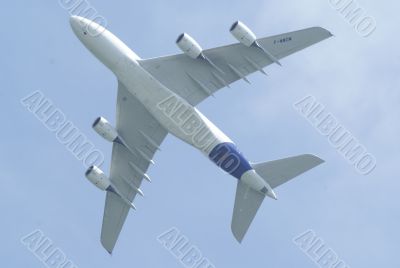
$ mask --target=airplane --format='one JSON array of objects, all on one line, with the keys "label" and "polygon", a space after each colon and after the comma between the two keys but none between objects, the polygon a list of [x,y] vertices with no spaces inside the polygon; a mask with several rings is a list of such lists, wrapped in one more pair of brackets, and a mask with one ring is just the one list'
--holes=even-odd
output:
[{"label": "airplane", "polygon": [[142,59],[117,37],[104,27],[91,20],[78,16],[71,16],[70,21],[73,32],[90,52],[116,75],[118,82],[116,124],[115,128],[103,117],[97,118],[93,124],[93,129],[113,146],[110,173],[109,177],[96,166],[91,166],[85,173],[86,178],[97,187],[106,192],[106,197],[100,242],[110,255],[114,249],[124,223],[131,208],[137,210],[133,202],[137,195],[144,196],[143,192],[140,188],[143,180],[151,181],[147,173],[150,164],[154,164],[153,158],[167,134],[171,134],[197,149],[220,168],[237,179],[237,187],[231,227],[234,236],[239,243],[243,240],[261,204],[266,196],[277,200],[274,188],[325,162],[317,156],[307,154],[261,163],[250,163],[239,150],[234,142],[200,112],[195,106],[221,89],[238,80],[243,80],[250,83],[246,76],[257,71],[266,74],[263,68],[271,64],[280,64],[281,59],[332,36],[331,32],[319,27],[315,27],[260,39],[241,21],[235,22],[229,30],[239,43],[205,50],[187,33],[180,34],[176,42],[182,53],[175,55],[149,59]]}]

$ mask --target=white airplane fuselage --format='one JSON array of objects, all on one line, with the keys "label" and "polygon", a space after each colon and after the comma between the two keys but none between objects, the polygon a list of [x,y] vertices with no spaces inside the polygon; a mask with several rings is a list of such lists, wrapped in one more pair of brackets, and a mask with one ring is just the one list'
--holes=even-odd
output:
[{"label": "white airplane fuselage", "polygon": [[246,184],[253,189],[276,199],[274,192],[267,182],[258,175],[241,153],[237,149],[232,140],[228,137],[199,111],[184,99],[166,87],[141,66],[139,62],[140,58],[118,38],[106,29],[92,21],[74,15],[71,19],[71,25],[76,35],[87,48],[105,65],[112,71],[133,96],[139,100],[149,112],[168,132],[199,150],[209,158],[221,168]]}]

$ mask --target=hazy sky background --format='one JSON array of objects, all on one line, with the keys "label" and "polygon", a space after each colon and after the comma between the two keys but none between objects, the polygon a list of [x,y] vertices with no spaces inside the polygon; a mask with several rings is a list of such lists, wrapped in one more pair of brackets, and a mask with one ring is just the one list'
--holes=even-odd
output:
[{"label": "hazy sky background", "polygon": [[[236,242],[230,229],[236,181],[218,169],[200,153],[173,137],[168,137],[149,172],[154,183],[144,183],[143,187],[146,197],[135,200],[138,211],[130,213],[112,257],[102,248],[99,241],[105,195],[90,184],[84,177],[85,167],[20,103],[20,99],[36,90],[41,90],[107,156],[103,168],[108,174],[111,145],[99,137],[90,127],[94,119],[101,115],[115,123],[116,80],[112,73],[92,56],[73,34],[69,24],[69,13],[55,1],[18,1],[2,2],[0,22],[2,56],[0,97],[2,101],[0,118],[3,125],[0,138],[0,158],[2,193],[0,205],[2,242],[0,246],[3,267],[45,267],[20,242],[19,238],[39,228],[80,267],[182,267],[157,241],[157,236],[174,226],[180,229],[216,267],[317,267],[292,241],[293,237],[311,228],[351,267],[400,267],[399,251],[400,247],[399,172],[400,129],[399,28],[398,1],[358,1],[368,14],[376,19],[378,29],[368,38],[361,37],[347,21],[325,0],[277,1],[89,1],[108,22],[108,28],[125,42],[142,58],[179,53],[174,40],[183,31],[190,33],[205,48],[236,42],[227,30],[236,19],[242,20],[260,37],[316,26],[321,26],[331,31],[334,37],[283,60],[283,67],[273,66],[266,68],[269,78],[257,73],[251,76],[252,86],[240,81],[201,104],[199,109],[237,143],[239,147],[251,161],[265,161],[303,153],[313,153],[326,160],[325,164],[277,189],[278,201],[266,199],[242,245]],[[377,168],[368,176],[361,175],[292,107],[293,103],[311,93],[377,158]]]}]

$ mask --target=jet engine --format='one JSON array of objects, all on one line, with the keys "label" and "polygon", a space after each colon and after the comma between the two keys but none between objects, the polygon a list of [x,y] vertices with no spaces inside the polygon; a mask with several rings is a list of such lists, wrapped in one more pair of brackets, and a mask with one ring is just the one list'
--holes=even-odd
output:
[{"label": "jet engine", "polygon": [[202,54],[203,49],[201,47],[191,36],[185,33],[182,33],[178,38],[176,41],[177,46],[187,55],[192,58],[195,59],[199,58]]},{"label": "jet engine", "polygon": [[95,166],[91,166],[86,172],[85,175],[88,180],[98,188],[103,191],[109,190],[111,183],[109,179],[104,173],[102,170]]},{"label": "jet engine", "polygon": [[256,41],[257,39],[255,34],[244,24],[240,21],[237,21],[231,26],[230,31],[233,36],[240,42],[246,46],[249,47],[253,45]]},{"label": "jet engine", "polygon": [[105,118],[101,117],[98,117],[94,122],[92,126],[95,131],[101,136],[105,139],[111,142],[115,142],[118,137],[118,134],[116,130],[114,128]]},{"label": "jet engine", "polygon": [[281,64],[277,58],[266,49],[259,44],[256,36],[245,24],[240,21],[237,21],[231,26],[230,31],[231,33],[239,42],[248,47],[256,47],[262,50],[267,57],[272,61],[277,64],[281,66]]},{"label": "jet engine", "polygon": [[[124,195],[111,183],[110,179],[106,176],[102,170],[95,166],[91,166],[86,172],[85,175],[88,180],[98,188],[103,191],[111,192],[115,194],[121,198],[125,203],[133,209],[136,210],[136,208],[134,204]],[[143,194],[140,189],[136,189],[140,194],[143,195]]]}]

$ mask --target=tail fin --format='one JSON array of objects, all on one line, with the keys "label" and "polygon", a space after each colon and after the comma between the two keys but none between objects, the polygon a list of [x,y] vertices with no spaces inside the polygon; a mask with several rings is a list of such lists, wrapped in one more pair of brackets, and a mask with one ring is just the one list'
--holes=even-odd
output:
[{"label": "tail fin", "polygon": [[[293,157],[262,163],[252,164],[252,167],[273,189],[301,174],[315,167],[324,162],[322,159],[312,155],[302,155]],[[236,239],[240,242],[242,241],[250,226],[255,216],[265,197],[265,195],[252,189],[239,180],[237,187],[234,210],[231,227],[233,233]]]}]

